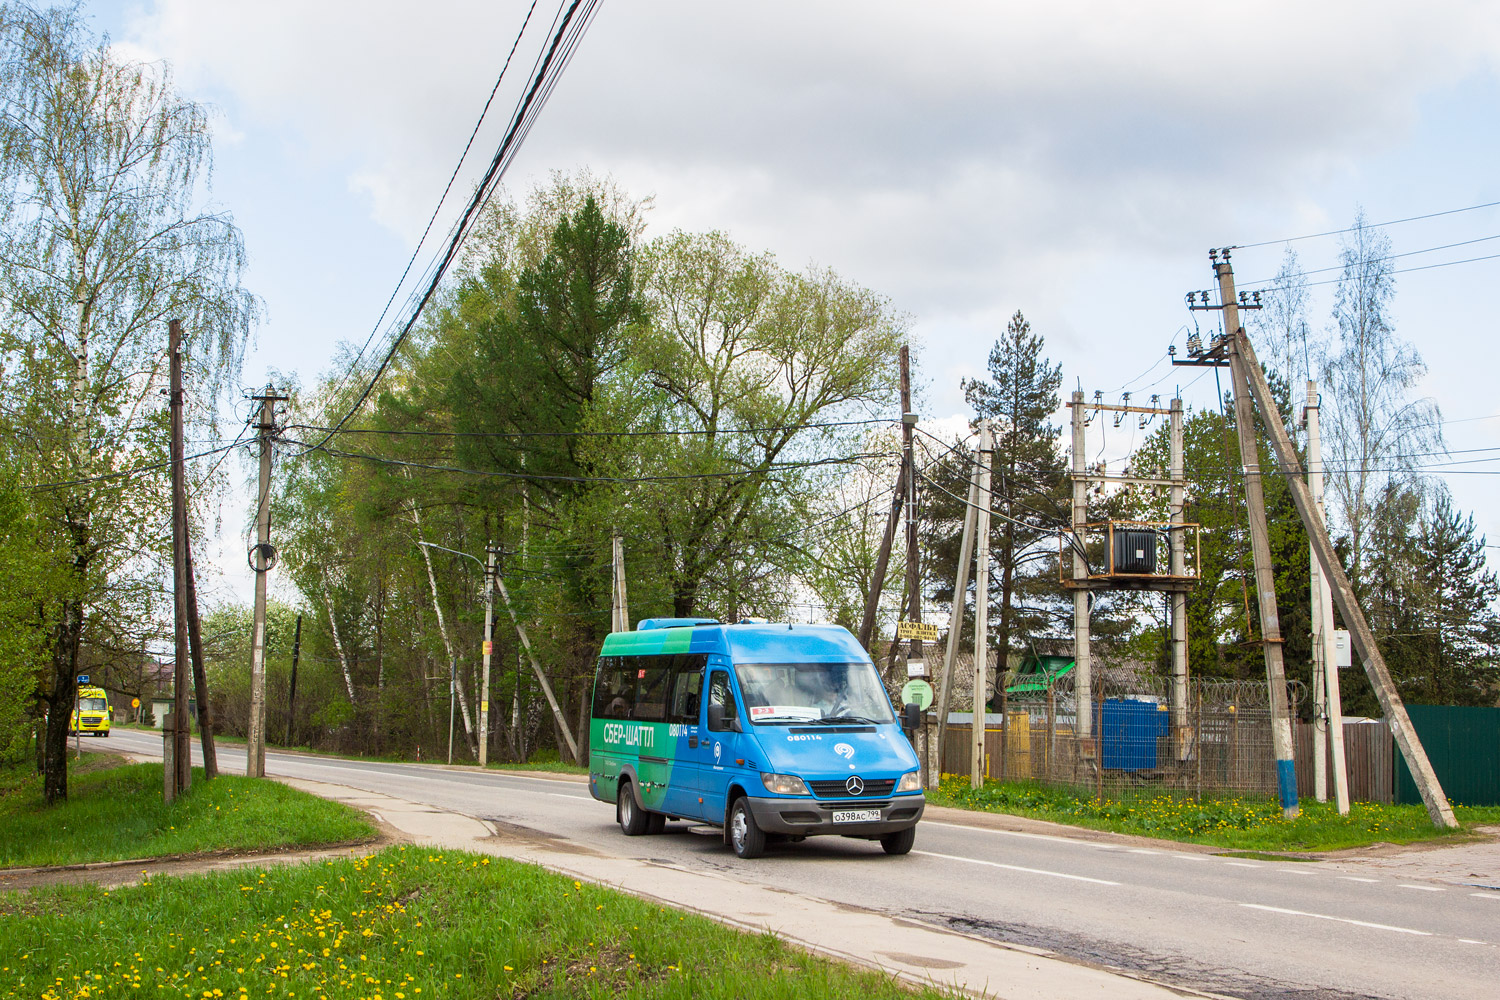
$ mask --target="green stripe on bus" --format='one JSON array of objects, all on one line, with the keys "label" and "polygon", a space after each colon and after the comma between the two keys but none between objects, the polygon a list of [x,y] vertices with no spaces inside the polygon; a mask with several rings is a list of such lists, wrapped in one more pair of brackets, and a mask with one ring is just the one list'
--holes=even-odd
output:
[{"label": "green stripe on bus", "polygon": [[685,628],[652,629],[642,631],[611,633],[606,638],[600,655],[641,655],[687,653],[690,649],[693,629]]}]

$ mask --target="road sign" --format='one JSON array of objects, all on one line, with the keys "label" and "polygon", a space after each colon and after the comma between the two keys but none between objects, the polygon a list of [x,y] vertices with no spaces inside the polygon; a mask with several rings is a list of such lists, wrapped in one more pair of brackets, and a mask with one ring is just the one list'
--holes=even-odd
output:
[{"label": "road sign", "polygon": [[924,711],[933,703],[933,690],[930,684],[924,680],[916,679],[908,682],[903,688],[901,694],[903,704],[915,703]]},{"label": "road sign", "polygon": [[139,698],[132,698],[131,704],[132,708],[138,708],[140,704]]},{"label": "road sign", "polygon": [[492,651],[492,641],[488,640],[484,640],[482,643],[482,655],[491,655]]},{"label": "road sign", "polygon": [[87,685],[90,681],[90,675],[86,674],[80,674],[77,678],[77,683],[80,685]]},{"label": "road sign", "polygon": [[897,638],[902,639],[919,639],[925,641],[936,641],[939,637],[940,631],[937,625],[927,623],[902,621],[897,623]]}]

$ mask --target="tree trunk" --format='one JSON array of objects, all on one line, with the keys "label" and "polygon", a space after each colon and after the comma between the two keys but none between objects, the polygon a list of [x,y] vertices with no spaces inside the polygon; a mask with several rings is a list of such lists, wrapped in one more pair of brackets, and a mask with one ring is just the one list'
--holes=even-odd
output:
[{"label": "tree trunk", "polygon": [[[62,619],[58,627],[53,647],[52,691],[44,698],[48,707],[45,735],[44,758],[44,799],[48,804],[68,799],[67,758],[67,742],[76,684],[78,657],[81,641],[83,609],[80,600],[70,598],[64,601]],[[75,564],[81,576],[83,566]]]}]

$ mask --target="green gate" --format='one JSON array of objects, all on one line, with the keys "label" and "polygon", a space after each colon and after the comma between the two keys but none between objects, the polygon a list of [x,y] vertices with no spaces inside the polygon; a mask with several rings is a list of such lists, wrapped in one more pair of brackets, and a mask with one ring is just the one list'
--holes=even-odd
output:
[{"label": "green gate", "polygon": [[[1406,705],[1413,727],[1427,754],[1447,798],[1458,805],[1500,805],[1500,708],[1432,705]],[[1421,797],[1402,757],[1398,752],[1395,756],[1395,800],[1399,803],[1421,804]]]}]

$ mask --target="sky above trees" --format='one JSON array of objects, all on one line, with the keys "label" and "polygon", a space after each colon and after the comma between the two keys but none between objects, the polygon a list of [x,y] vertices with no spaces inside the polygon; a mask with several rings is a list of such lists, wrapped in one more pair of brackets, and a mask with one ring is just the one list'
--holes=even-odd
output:
[{"label": "sky above trees", "polygon": [[[588,167],[655,201],[650,231],[724,229],[797,271],[816,261],[886,295],[912,318],[924,419],[965,414],[959,379],[982,375],[990,345],[1020,308],[1062,366],[1065,390],[1183,393],[1189,406],[1214,406],[1213,375],[1167,368],[1163,352],[1193,326],[1181,295],[1212,284],[1205,251],[1212,245],[1270,243],[1234,255],[1242,288],[1276,274],[1285,238],[1347,227],[1361,206],[1372,224],[1500,200],[1493,122],[1500,54],[1500,8],[1481,2],[1264,4],[1244,8],[1168,3],[1055,5],[1000,9],[990,3],[908,4],[762,3],[752,7],[662,2],[605,4],[508,178],[507,191],[518,197],[551,171]],[[314,379],[345,342],[363,343],[406,262],[525,14],[526,4],[345,2],[233,4],[208,0],[97,1],[84,10],[129,55],[170,60],[183,94],[217,107],[215,202],[235,214],[251,257],[245,283],[265,300],[267,314],[244,370],[247,386],[274,369]],[[1418,391],[1439,401],[1453,450],[1500,446],[1500,409],[1490,384],[1495,349],[1477,291],[1494,282],[1498,260],[1396,274],[1395,332],[1420,350],[1429,370]],[[1390,227],[1396,254],[1500,234],[1500,207]],[[1490,475],[1447,475],[1456,503],[1500,542],[1500,510]],[[1494,242],[1401,258],[1397,270],[1500,252]],[[1327,333],[1333,288],[1309,274],[1311,332]],[[1336,237],[1296,243],[1309,272],[1338,263]],[[494,148],[503,113],[482,130],[475,149]],[[243,592],[235,554],[224,587]],[[539,4],[535,32],[553,12]]]}]

